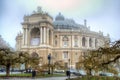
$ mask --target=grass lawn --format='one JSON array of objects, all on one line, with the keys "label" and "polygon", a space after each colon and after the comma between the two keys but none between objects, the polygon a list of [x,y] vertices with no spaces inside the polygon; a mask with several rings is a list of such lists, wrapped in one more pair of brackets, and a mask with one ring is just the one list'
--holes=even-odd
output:
[{"label": "grass lawn", "polygon": [[[36,77],[61,77],[66,75],[64,74],[45,74],[37,73]],[[10,77],[31,77],[32,75],[32,73],[22,73],[18,74],[10,74]],[[0,77],[5,77],[6,75],[5,74],[1,74]]]},{"label": "grass lawn", "polygon": [[37,77],[61,77],[66,75],[64,74],[44,74],[40,75],[42,74],[37,74],[36,78]]},{"label": "grass lawn", "polygon": [[[10,77],[31,77],[32,75],[33,74],[25,73],[21,73],[19,74],[10,74]],[[0,77],[5,77],[7,75],[5,74],[1,74]]]},{"label": "grass lawn", "polygon": [[112,77],[100,76],[82,76],[84,77],[80,77],[71,79],[69,80],[120,80],[120,78],[116,77]]}]

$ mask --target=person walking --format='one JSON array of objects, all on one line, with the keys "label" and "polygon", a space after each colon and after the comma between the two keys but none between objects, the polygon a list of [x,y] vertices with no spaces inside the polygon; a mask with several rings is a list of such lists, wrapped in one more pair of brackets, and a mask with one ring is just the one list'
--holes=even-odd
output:
[{"label": "person walking", "polygon": [[66,74],[68,78],[69,80],[70,78],[70,71],[68,70],[67,69]]},{"label": "person walking", "polygon": [[36,74],[36,71],[34,69],[32,72],[32,78],[35,78]]}]

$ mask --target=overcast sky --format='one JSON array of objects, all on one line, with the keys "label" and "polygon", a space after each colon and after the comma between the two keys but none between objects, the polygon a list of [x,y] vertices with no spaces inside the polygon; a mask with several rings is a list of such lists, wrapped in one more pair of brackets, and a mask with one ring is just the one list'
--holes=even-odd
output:
[{"label": "overcast sky", "polygon": [[21,22],[23,22],[23,16],[26,15],[31,14],[35,9],[36,11],[37,6],[41,6],[43,10],[44,11],[48,12],[51,16],[55,18],[55,17],[59,12],[67,18],[71,18],[75,20],[77,23],[82,24],[83,24],[84,19],[87,19],[87,25],[90,26],[92,31],[100,32],[99,31],[99,30],[103,32],[105,36],[108,32],[110,35],[111,40],[114,41],[120,39],[120,0],[0,0],[0,35],[13,47],[15,47],[15,42],[16,44],[15,38],[20,31],[22,32],[22,27]]}]

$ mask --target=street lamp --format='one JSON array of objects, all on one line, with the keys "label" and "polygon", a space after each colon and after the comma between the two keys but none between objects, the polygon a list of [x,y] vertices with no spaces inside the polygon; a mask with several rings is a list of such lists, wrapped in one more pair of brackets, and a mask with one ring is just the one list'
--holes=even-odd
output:
[{"label": "street lamp", "polygon": [[70,59],[68,59],[69,63],[69,70],[67,71],[67,75],[69,78],[69,80],[70,80]]},{"label": "street lamp", "polygon": [[50,66],[51,54],[49,54],[48,57],[48,68],[49,66],[48,74],[50,74]]}]

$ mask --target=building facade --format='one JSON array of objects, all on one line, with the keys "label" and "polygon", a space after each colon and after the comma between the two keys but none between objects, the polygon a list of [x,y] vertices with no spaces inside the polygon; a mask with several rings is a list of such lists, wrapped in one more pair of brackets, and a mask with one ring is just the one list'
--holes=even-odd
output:
[{"label": "building facade", "polygon": [[22,25],[23,33],[19,33],[16,38],[16,47],[17,51],[26,51],[31,54],[31,55],[37,53],[35,54],[43,58],[42,59],[40,62],[40,65],[45,64],[49,63],[48,62],[47,56],[50,54],[51,54],[51,63],[57,62],[61,62],[67,67],[69,66],[74,68],[76,67],[76,63],[80,60],[87,50],[98,49],[96,48],[107,46],[110,39],[109,36],[110,35],[104,36],[102,32],[95,32],[90,30],[90,27],[87,26],[87,22],[88,21],[84,20],[84,24],[77,24],[74,20],[70,19],[66,19],[61,13],[58,14],[54,20],[49,14],[44,12],[43,12],[39,7],[37,11],[30,15],[24,16],[24,20],[22,23]]}]

